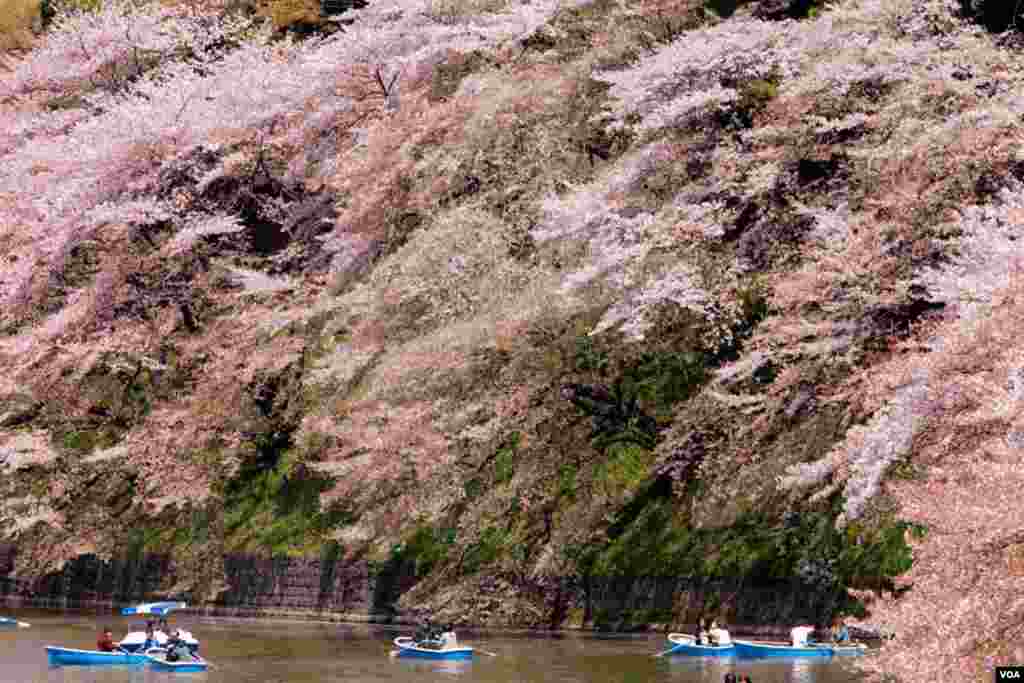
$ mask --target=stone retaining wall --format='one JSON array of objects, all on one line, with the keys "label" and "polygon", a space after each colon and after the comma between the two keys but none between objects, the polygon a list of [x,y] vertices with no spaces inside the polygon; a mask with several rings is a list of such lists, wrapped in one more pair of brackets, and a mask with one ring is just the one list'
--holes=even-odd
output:
[{"label": "stone retaining wall", "polygon": [[[223,557],[226,587],[215,602],[200,604],[187,595],[169,596],[165,590],[176,583],[179,569],[169,556],[146,554],[134,559],[101,560],[89,554],[66,564],[61,572],[30,580],[12,579],[15,549],[0,545],[0,604],[54,608],[111,608],[136,602],[180,598],[196,605],[192,612],[215,617],[276,618],[331,621],[412,623],[417,615],[399,615],[393,604],[415,581],[411,567],[381,566],[365,562],[308,558],[273,558],[236,554]],[[736,582],[701,582],[684,578],[664,577],[560,579],[551,577],[519,585],[519,592],[549,610],[552,624],[560,628],[623,630],[642,629],[655,622],[659,631],[695,624],[700,616],[714,616],[728,624],[735,634],[753,636],[787,636],[791,624],[820,622],[836,603],[836,596],[823,595],[788,582],[754,588]]]}]

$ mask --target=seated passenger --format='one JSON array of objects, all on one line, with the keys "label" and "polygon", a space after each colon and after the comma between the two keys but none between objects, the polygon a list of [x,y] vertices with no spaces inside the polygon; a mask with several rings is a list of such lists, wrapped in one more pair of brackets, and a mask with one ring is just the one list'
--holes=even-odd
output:
[{"label": "seated passenger", "polygon": [[97,641],[97,649],[102,652],[113,652],[117,649],[112,638],[112,630],[106,627]]},{"label": "seated passenger", "polygon": [[148,621],[146,626],[145,639],[142,650],[145,651],[151,648],[158,647],[158,643],[155,636],[154,621]]},{"label": "seated passenger", "polygon": [[794,627],[791,631],[791,636],[794,647],[807,647],[809,635],[814,631],[814,627],[809,625],[802,625]]},{"label": "seated passenger", "polygon": [[731,645],[731,638],[729,632],[723,627],[716,624],[718,623],[713,623],[713,627],[710,633],[713,640],[720,646]]},{"label": "seated passenger", "polygon": [[164,646],[166,649],[166,659],[171,662],[178,661],[179,657],[179,645],[183,644],[179,637],[179,632],[176,631],[169,635],[168,639]]},{"label": "seated passenger", "polygon": [[699,621],[698,632],[696,640],[696,644],[701,645],[707,645],[709,642],[709,635],[705,618],[701,618]]},{"label": "seated passenger", "polygon": [[457,638],[453,628],[453,624],[447,624],[443,633],[441,636],[441,640],[443,644],[443,649],[449,649],[457,647]]},{"label": "seated passenger", "polygon": [[714,646],[721,645],[718,639],[719,635],[719,629],[717,621],[713,619],[707,631],[707,641],[709,645]]},{"label": "seated passenger", "polygon": [[831,632],[833,643],[850,643],[850,638],[848,629],[841,619],[837,618],[834,623]]}]

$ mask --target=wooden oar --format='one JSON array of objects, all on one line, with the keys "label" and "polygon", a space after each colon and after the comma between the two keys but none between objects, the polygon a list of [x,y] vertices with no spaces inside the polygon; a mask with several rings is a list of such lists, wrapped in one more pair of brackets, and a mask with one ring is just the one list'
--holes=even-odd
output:
[{"label": "wooden oar", "polygon": [[673,646],[673,647],[666,650],[662,652],[660,652],[651,656],[656,658],[661,657],[670,653],[674,650],[676,646]]}]

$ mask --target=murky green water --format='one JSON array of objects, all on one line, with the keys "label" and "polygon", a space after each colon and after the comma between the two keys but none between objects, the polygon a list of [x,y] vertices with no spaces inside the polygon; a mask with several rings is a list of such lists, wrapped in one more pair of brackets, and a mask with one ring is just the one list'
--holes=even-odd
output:
[{"label": "murky green water", "polygon": [[754,683],[852,683],[864,680],[848,659],[725,660],[651,657],[667,646],[662,635],[601,637],[591,634],[569,634],[558,637],[496,633],[460,633],[460,640],[496,654],[465,662],[422,662],[389,657],[393,637],[410,633],[384,627],[194,618],[187,615],[175,617],[173,623],[188,629],[200,640],[202,653],[216,668],[204,674],[169,674],[129,668],[48,667],[44,649],[47,644],[93,650],[98,628],[109,623],[118,641],[134,620],[104,614],[6,609],[0,613],[32,623],[32,629],[0,629],[0,683],[152,683],[176,681],[215,683],[322,683],[346,681],[404,683],[442,681],[472,681],[484,683],[671,683],[721,682],[726,671],[750,675]]}]

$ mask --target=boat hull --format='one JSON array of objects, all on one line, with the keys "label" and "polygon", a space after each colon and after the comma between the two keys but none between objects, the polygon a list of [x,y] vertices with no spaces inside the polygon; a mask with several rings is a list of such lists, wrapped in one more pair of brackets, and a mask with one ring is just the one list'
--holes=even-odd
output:
[{"label": "boat hull", "polygon": [[0,617],[0,629],[11,628],[28,628],[30,625],[26,623],[17,621],[18,620],[4,617]]},{"label": "boat hull", "polygon": [[747,641],[735,641],[735,650],[737,655],[744,658],[791,657],[832,657],[836,649],[830,645],[812,645],[797,647],[790,645],[759,643]]},{"label": "boat hull", "polygon": [[183,661],[169,662],[161,656],[148,656],[147,658],[150,669],[157,671],[183,673],[191,673],[207,671],[209,666],[207,662],[198,656],[194,656],[194,659],[190,661]]},{"label": "boat hull", "polygon": [[461,647],[437,650],[419,647],[414,643],[412,638],[405,637],[395,638],[394,643],[399,650],[399,656],[413,658],[439,660],[467,660],[473,658],[473,648],[467,647]]},{"label": "boat hull", "polygon": [[735,644],[715,646],[707,645],[697,645],[694,638],[690,636],[682,634],[669,634],[668,639],[673,646],[665,655],[680,655],[706,657],[731,657],[736,655]]},{"label": "boat hull", "polygon": [[110,652],[95,651],[47,646],[46,650],[49,666],[133,666],[145,664],[148,655],[140,653]]}]

